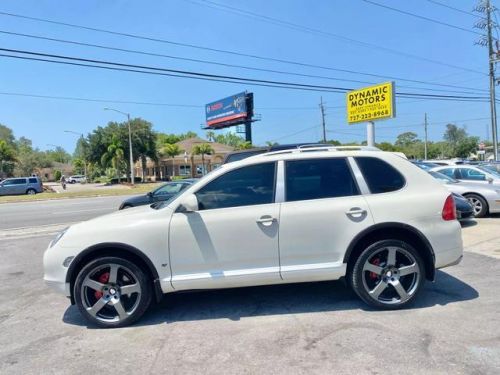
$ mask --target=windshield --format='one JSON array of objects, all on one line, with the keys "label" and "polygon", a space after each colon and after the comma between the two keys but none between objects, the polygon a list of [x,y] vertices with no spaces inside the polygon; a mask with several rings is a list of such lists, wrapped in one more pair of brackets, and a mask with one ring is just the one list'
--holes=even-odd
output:
[{"label": "windshield", "polygon": [[446,182],[447,183],[458,183],[459,181],[452,178],[448,176],[438,172],[434,171],[429,171],[430,175],[435,178]]},{"label": "windshield", "polygon": [[500,174],[493,166],[481,165],[483,166],[478,166],[477,168],[492,175],[496,178],[500,178]]}]

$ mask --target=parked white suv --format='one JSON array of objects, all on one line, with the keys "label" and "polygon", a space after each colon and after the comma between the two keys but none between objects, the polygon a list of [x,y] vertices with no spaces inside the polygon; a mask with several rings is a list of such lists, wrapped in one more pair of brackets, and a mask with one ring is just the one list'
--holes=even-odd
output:
[{"label": "parked white suv", "polygon": [[434,280],[435,269],[457,264],[462,258],[461,228],[456,218],[454,202],[449,192],[430,175],[399,156],[387,152],[334,147],[280,151],[259,155],[218,168],[169,201],[118,212],[72,226],[55,238],[44,255],[45,281],[70,298],[89,321],[103,327],[123,326],[138,320],[154,299],[159,300],[163,294],[185,290],[239,287],[272,284],[334,280],[345,277],[362,300],[375,307],[389,309],[400,308],[414,301],[425,280]]}]

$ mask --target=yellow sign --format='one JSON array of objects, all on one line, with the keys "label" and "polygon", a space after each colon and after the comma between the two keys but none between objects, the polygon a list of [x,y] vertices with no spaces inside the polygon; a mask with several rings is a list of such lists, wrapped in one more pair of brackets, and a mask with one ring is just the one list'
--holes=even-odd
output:
[{"label": "yellow sign", "polygon": [[360,122],[365,122],[396,117],[395,116],[395,109],[394,82],[388,82],[352,91],[346,93],[347,109],[347,120],[349,124]]}]

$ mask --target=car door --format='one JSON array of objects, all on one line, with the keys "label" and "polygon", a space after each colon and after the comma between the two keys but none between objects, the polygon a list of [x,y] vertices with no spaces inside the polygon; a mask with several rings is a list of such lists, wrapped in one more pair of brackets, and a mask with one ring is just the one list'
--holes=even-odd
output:
[{"label": "car door", "polygon": [[489,184],[489,182],[486,173],[483,172],[472,168],[457,168],[455,172],[456,175],[460,177],[458,178],[463,181],[484,184]]},{"label": "car door", "polygon": [[177,290],[188,289],[230,287],[275,283],[279,281],[278,228],[279,204],[275,202],[275,162],[258,164],[245,166],[231,170],[209,182],[195,192],[199,207],[198,211],[185,213],[177,212],[172,215],[169,232],[170,261],[172,277],[172,287]]},{"label": "car door", "polygon": [[12,186],[12,194],[25,194],[27,190],[27,182],[26,178],[17,178],[14,180],[14,184]]},{"label": "car door", "polygon": [[306,281],[334,279],[345,275],[344,254],[350,243],[356,235],[373,223],[368,206],[354,178],[347,158],[322,158],[286,161],[285,168],[285,202],[282,203],[280,213],[280,253],[281,275],[284,281]]}]

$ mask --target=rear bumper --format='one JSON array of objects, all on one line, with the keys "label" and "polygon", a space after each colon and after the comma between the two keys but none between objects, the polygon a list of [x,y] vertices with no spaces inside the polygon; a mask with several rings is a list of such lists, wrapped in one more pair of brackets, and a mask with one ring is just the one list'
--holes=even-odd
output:
[{"label": "rear bumper", "polygon": [[459,264],[461,262],[463,255],[463,251],[462,247],[457,247],[452,249],[436,254],[436,261],[435,268],[438,269],[455,265]]}]

